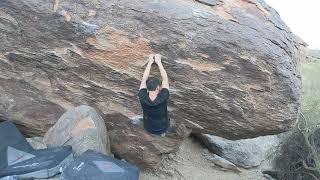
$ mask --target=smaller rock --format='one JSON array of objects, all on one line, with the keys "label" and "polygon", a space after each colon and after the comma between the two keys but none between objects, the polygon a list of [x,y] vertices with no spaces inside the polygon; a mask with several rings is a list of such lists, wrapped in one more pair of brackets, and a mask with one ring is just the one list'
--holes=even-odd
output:
[{"label": "smaller rock", "polygon": [[54,126],[45,134],[44,141],[48,146],[52,146],[71,145],[76,155],[79,155],[89,149],[94,150],[101,153],[109,155],[110,153],[110,149],[109,138],[107,134],[107,130],[103,119],[93,108],[88,106],[83,105],[70,110],[63,114]]},{"label": "smaller rock", "polygon": [[229,161],[217,155],[213,154],[213,155],[207,157],[208,160],[213,162],[216,165],[225,169],[231,170],[235,172],[241,172],[239,168],[235,165]]},{"label": "smaller rock", "polygon": [[244,139],[232,141],[224,138],[212,135],[205,134],[197,135],[201,139],[211,152],[218,155],[223,158],[233,163],[238,166],[245,168],[250,168],[255,167],[260,165],[262,161],[266,160],[268,157],[276,148],[280,143],[280,139],[277,135],[267,136],[263,136],[255,138],[249,139]]},{"label": "smaller rock", "polygon": [[153,168],[159,165],[162,160],[166,160],[166,155],[173,153],[179,150],[179,147],[185,138],[189,136],[191,130],[185,127],[185,125],[181,123],[177,123],[171,118],[171,127],[167,132],[166,136],[162,137],[151,134],[145,131],[143,127],[143,123],[137,123],[139,124],[132,123],[134,118],[131,119],[124,115],[119,113],[114,113],[112,114],[106,114],[104,117],[108,130],[109,135],[111,142],[111,148],[116,157],[125,159],[129,162],[137,165],[142,168],[146,169]]}]

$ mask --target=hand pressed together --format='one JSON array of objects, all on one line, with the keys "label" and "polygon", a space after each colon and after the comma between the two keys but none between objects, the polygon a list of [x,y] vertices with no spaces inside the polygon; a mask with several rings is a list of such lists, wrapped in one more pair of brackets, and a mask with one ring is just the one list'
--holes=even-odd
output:
[{"label": "hand pressed together", "polygon": [[147,63],[151,64],[156,63],[158,65],[159,65],[163,62],[161,62],[161,57],[163,57],[159,54],[150,54],[149,57],[149,62]]},{"label": "hand pressed together", "polygon": [[159,54],[155,54],[154,56],[155,62],[157,65],[161,64],[162,62],[161,61],[161,57],[163,57]]}]

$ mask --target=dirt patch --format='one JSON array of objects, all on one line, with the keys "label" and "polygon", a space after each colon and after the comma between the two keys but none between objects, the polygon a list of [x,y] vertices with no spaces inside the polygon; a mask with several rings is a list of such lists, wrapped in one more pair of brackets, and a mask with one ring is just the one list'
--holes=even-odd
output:
[{"label": "dirt patch", "polygon": [[178,152],[173,154],[169,154],[161,163],[160,167],[156,169],[142,171],[140,176],[140,180],[200,180],[265,180],[261,172],[260,168],[248,169],[241,169],[241,173],[237,173],[228,171],[216,166],[205,157],[209,154],[206,148],[202,145],[194,138],[190,137],[185,140],[181,146]]}]

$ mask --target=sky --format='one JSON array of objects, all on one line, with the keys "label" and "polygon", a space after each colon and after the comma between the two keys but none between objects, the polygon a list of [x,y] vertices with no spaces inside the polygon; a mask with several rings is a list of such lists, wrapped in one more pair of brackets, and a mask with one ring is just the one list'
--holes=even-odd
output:
[{"label": "sky", "polygon": [[308,44],[310,49],[320,49],[320,0],[265,0],[268,4],[274,8],[280,15],[282,20],[289,26],[293,33],[294,33],[300,37]]}]

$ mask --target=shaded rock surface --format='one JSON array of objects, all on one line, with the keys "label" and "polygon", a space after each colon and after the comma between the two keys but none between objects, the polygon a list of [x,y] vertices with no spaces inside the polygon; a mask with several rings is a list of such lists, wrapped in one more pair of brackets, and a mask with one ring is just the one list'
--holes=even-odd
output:
[{"label": "shaded rock surface", "polygon": [[84,152],[89,149],[105,154],[110,154],[110,146],[109,139],[106,127],[103,119],[93,108],[88,106],[83,105],[72,109],[71,109],[62,115],[55,125],[45,134],[43,141],[49,146],[54,146],[71,145],[76,155],[80,155]]},{"label": "shaded rock surface", "polygon": [[172,153],[178,151],[180,145],[187,136],[188,138],[190,131],[183,124],[179,124],[171,121],[171,126],[165,137],[162,137],[150,134],[144,131],[142,123],[136,120],[129,119],[125,116],[119,113],[117,114],[109,114],[105,116],[108,132],[110,138],[111,150],[114,155],[119,158],[124,159],[129,162],[138,165],[143,168],[151,168],[155,167],[160,163],[162,159],[164,154]]},{"label": "shaded rock surface", "polygon": [[233,141],[229,140],[216,136],[205,134],[201,134],[203,135],[198,135],[210,151],[233,163],[238,166],[245,168],[250,168],[258,166],[265,160],[268,159],[271,153],[275,152],[276,148],[279,146],[281,141],[279,137],[275,135],[271,136],[264,136],[251,139],[245,139]]},{"label": "shaded rock surface", "polygon": [[[199,131],[233,139],[245,138],[287,131],[296,121],[300,88],[299,69],[298,65],[303,44],[282,21],[277,13],[262,0],[222,0],[213,7],[191,0],[167,0],[159,1],[103,0],[99,1],[77,0],[62,1],[12,0],[1,0],[0,8],[0,117],[15,121],[26,135],[43,135],[67,109],[86,103],[106,114],[121,113],[129,118],[141,114],[141,109],[136,97],[146,58],[151,53],[160,53],[165,56],[164,65],[170,78],[171,90],[171,99],[169,103],[170,116],[177,122],[185,124],[195,132]],[[215,2],[207,0],[201,2]]]}]

